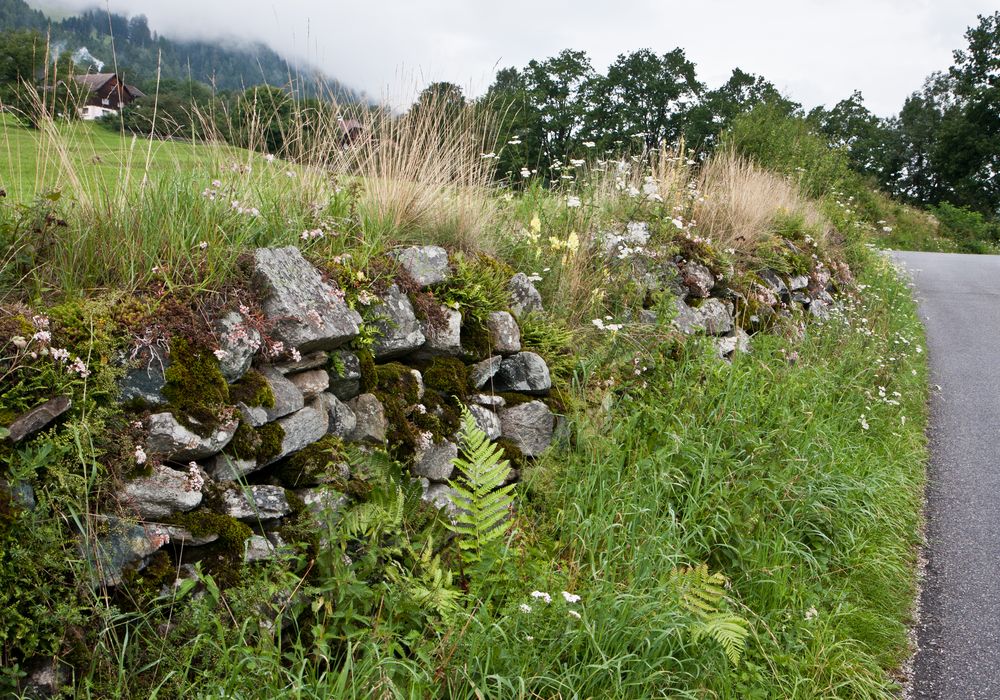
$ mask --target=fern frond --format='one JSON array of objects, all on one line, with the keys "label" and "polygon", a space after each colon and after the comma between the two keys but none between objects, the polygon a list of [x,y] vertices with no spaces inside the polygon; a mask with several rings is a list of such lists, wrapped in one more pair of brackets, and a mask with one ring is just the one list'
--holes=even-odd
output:
[{"label": "fern frond", "polygon": [[465,482],[450,482],[454,492],[449,496],[458,511],[449,528],[460,536],[459,546],[465,561],[469,563],[482,561],[485,550],[505,536],[510,526],[508,515],[514,500],[513,492],[515,484],[503,485],[511,469],[502,452],[477,425],[471,413],[463,406],[460,439],[463,453],[452,461]]},{"label": "fern frond", "polygon": [[720,613],[708,616],[694,625],[691,630],[692,641],[696,643],[706,636],[720,645],[730,662],[734,666],[738,665],[744,652],[749,631],[745,619],[738,616]]}]

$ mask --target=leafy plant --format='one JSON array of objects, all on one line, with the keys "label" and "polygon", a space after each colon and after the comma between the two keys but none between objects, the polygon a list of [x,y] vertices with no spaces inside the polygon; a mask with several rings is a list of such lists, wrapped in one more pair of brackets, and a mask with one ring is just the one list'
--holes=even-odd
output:
[{"label": "leafy plant", "polygon": [[448,496],[457,510],[454,522],[448,527],[459,536],[459,544],[464,562],[470,564],[481,562],[488,550],[500,542],[510,529],[509,511],[514,501],[513,491],[516,484],[503,485],[510,471],[509,461],[503,458],[503,451],[489,440],[488,436],[478,427],[474,418],[467,408],[463,406],[460,439],[462,446],[462,455],[452,460],[464,477],[464,482],[450,481],[455,493]]},{"label": "leafy plant", "polygon": [[692,642],[697,643],[705,637],[712,639],[719,644],[732,664],[737,666],[744,652],[746,639],[749,633],[746,620],[739,616],[720,611],[720,605],[724,602],[726,578],[719,572],[709,573],[707,563],[696,567],[684,567],[675,569],[670,573],[669,582],[676,593],[681,607],[698,619],[690,627]]}]

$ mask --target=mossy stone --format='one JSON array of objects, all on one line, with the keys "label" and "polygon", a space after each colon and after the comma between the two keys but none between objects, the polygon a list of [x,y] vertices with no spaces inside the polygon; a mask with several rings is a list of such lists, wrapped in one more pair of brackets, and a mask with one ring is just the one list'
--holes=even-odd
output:
[{"label": "mossy stone", "polygon": [[176,338],[171,343],[171,363],[164,373],[166,382],[161,394],[169,401],[169,407],[179,421],[198,435],[209,436],[221,423],[220,415],[229,405],[229,386],[222,375],[216,358],[210,352],[194,350],[186,339]]},{"label": "mossy stone", "polygon": [[229,387],[229,398],[232,403],[243,403],[248,406],[253,407],[273,408],[275,404],[275,398],[267,379],[258,371],[251,369],[245,373],[241,379]]},{"label": "mossy stone", "polygon": [[276,468],[274,475],[285,488],[298,488],[328,483],[332,483],[340,490],[348,482],[350,474],[342,440],[334,435],[328,435],[295,453]]},{"label": "mossy stone", "polygon": [[447,396],[455,396],[463,398],[473,391],[469,379],[469,370],[465,363],[456,358],[446,357],[435,357],[422,375],[426,387],[440,392]]}]

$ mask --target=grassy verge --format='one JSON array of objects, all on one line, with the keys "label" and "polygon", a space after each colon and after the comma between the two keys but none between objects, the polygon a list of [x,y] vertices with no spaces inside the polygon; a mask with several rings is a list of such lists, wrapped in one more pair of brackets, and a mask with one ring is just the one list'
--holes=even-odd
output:
[{"label": "grassy verge", "polygon": [[[886,216],[886,202],[847,193],[826,150],[811,154],[809,177],[795,182],[726,152],[699,168],[678,153],[653,154],[649,160],[579,166],[563,188],[498,189],[484,182],[482,139],[475,130],[449,142],[435,123],[389,125],[378,143],[399,151],[328,155],[295,166],[243,152],[235,160],[206,148],[203,168],[148,171],[143,186],[1,209],[0,410],[12,416],[56,392],[73,394],[75,410],[62,426],[13,449],[0,443],[0,475],[30,482],[39,496],[35,510],[17,509],[0,489],[0,585],[12,614],[0,628],[1,683],[12,683],[27,657],[54,658],[73,670],[76,697],[729,698],[894,697],[894,672],[905,655],[925,454],[926,372],[914,303],[883,258],[864,245]],[[170,559],[137,573],[115,591],[92,591],[75,542],[86,513],[113,510],[115,490],[133,469],[137,434],[115,398],[116,353],[128,352],[147,330],[181,334],[207,313],[241,303],[238,257],[252,246],[298,243],[357,299],[388,274],[381,254],[410,240],[448,245],[458,265],[440,299],[479,316],[503,306],[510,269],[535,274],[548,311],[522,322],[523,340],[549,361],[569,428],[557,446],[522,469],[514,519],[503,543],[473,561],[460,552],[442,516],[422,505],[404,466],[380,451],[350,451],[349,460],[363,477],[363,497],[319,532],[292,530],[295,553],[277,562],[210,571],[207,564],[177,589]],[[709,265],[741,308],[758,303],[762,270],[836,277],[840,309],[827,321],[808,318],[793,305],[754,337],[752,353],[722,362],[708,340],[680,336],[666,323],[636,324],[640,309],[671,309],[671,295],[649,288],[650,273],[678,258]],[[35,311],[51,317],[51,338],[90,369],[76,374],[13,349],[32,329]],[[609,231],[624,235],[629,222],[645,222],[648,241],[608,249]]]}]

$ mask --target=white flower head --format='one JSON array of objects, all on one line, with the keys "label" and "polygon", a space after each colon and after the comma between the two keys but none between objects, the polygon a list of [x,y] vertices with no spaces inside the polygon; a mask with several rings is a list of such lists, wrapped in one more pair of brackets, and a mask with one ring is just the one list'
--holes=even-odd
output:
[{"label": "white flower head", "polygon": [[568,613],[571,616],[577,619],[582,619],[582,617],[580,613],[574,610],[569,610]]},{"label": "white flower head", "polygon": [[526,614],[532,612],[532,609],[530,605],[523,603],[519,605],[519,607],[520,611]]},{"label": "white flower head", "polygon": [[582,204],[580,198],[576,196],[569,196],[567,199],[567,206],[570,208],[579,208]]},{"label": "white flower head", "polygon": [[147,455],[142,446],[137,446],[135,449],[134,456],[137,464],[141,465],[146,463],[147,459]]},{"label": "white flower head", "polygon": [[535,590],[530,595],[534,598],[542,600],[546,603],[551,603],[551,596],[546,592],[539,591]]},{"label": "white flower head", "polygon": [[571,593],[567,591],[562,591],[562,595],[564,599],[565,599],[567,603],[576,603],[582,599],[579,595]]}]

